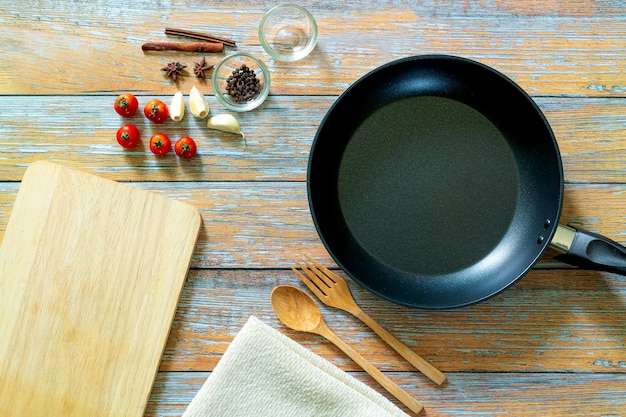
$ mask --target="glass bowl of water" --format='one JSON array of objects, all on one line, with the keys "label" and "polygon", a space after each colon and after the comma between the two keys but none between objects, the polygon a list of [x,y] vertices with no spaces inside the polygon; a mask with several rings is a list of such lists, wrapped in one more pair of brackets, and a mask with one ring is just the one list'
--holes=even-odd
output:
[{"label": "glass bowl of water", "polygon": [[301,6],[294,4],[280,4],[270,9],[263,17],[259,26],[259,37],[261,45],[267,53],[277,60],[284,61],[295,61],[303,58],[309,54],[314,48],[317,42],[318,32],[316,21],[310,12]]}]

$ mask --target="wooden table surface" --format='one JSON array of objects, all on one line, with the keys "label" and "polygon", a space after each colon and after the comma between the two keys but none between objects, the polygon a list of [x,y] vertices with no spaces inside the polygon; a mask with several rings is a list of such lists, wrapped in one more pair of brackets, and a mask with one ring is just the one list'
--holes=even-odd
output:
[{"label": "wooden table surface", "polygon": [[[562,154],[566,181],[562,222],[576,224],[626,244],[626,4],[618,0],[413,1],[395,0],[300,1],[317,18],[320,42],[308,58],[294,63],[275,62],[260,47],[256,27],[264,12],[275,3],[251,1],[128,1],[0,0],[0,48],[0,239],[3,235],[24,170],[35,160],[46,159],[190,203],[202,211],[203,225],[188,277],[145,416],[180,416],[247,318],[253,314],[376,389],[388,395],[335,347],[318,337],[285,329],[274,315],[269,302],[270,289],[279,284],[301,285],[289,267],[305,252],[336,269],[318,237],[309,212],[306,191],[307,157],[317,126],[332,103],[346,87],[373,68],[398,58],[425,53],[455,54],[481,61],[511,77],[533,96],[554,129]],[[626,416],[626,279],[620,275],[574,269],[554,261],[549,251],[532,271],[509,290],[479,305],[446,311],[428,311],[406,308],[384,301],[349,281],[353,294],[364,311],[449,376],[441,388],[430,382],[347,313],[323,307],[327,324],[425,405],[424,416]],[[199,30],[238,40],[237,50],[253,53],[265,60],[272,75],[271,93],[263,107],[238,116],[248,143],[208,129],[189,115],[179,124],[168,122],[159,129],[174,137],[187,134],[198,140],[200,155],[186,162],[172,155],[158,159],[147,150],[147,138],[158,129],[140,115],[131,119],[144,133],[142,147],[127,152],[117,145],[114,133],[125,121],[113,111],[113,100],[120,92],[134,92],[142,103],[153,97],[169,102],[174,93],[196,86],[206,94],[214,114],[227,112],[213,97],[210,84],[187,75],[174,84],[159,69],[173,59],[191,65],[203,55],[177,52],[143,53],[141,43],[166,39],[165,26]],[[223,54],[207,54],[207,61],[215,64]]]}]

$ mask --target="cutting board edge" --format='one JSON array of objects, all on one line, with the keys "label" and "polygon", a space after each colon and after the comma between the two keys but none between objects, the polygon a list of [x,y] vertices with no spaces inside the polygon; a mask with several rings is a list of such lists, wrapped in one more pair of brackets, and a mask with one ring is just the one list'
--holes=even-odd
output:
[{"label": "cutting board edge", "polygon": [[[144,405],[141,411],[141,415],[144,415],[148,407],[151,394],[159,372],[160,364],[163,360],[163,356],[167,347],[167,341],[171,333],[183,290],[189,276],[190,266],[188,266],[184,278],[180,281],[180,285],[177,291],[176,300],[168,320],[170,324],[165,334],[165,340],[161,344],[161,348],[158,360],[154,369],[154,373],[152,377],[150,386],[147,390],[143,401]],[[196,225],[193,227],[196,231],[191,248],[186,259],[186,264],[190,265],[201,230],[203,222],[203,219],[199,210],[194,208],[195,212]]]}]

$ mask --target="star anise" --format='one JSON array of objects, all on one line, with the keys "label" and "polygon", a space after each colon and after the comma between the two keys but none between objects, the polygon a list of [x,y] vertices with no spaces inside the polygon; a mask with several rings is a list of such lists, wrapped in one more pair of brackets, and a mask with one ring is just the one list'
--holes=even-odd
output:
[{"label": "star anise", "polygon": [[207,63],[205,58],[204,56],[200,62],[194,62],[194,72],[197,78],[205,79],[205,71],[211,70],[210,69],[214,66]]},{"label": "star anise", "polygon": [[162,71],[166,71],[167,72],[167,76],[172,78],[174,82],[175,81],[176,81],[178,76],[183,74],[182,73],[183,69],[187,67],[187,65],[179,63],[180,62],[169,62],[166,67],[161,68]]}]

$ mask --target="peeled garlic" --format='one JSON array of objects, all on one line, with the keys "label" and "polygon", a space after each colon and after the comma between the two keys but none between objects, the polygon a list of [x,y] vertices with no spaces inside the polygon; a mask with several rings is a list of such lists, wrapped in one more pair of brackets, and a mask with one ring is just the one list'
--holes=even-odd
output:
[{"label": "peeled garlic", "polygon": [[221,130],[222,131],[241,135],[245,142],[245,136],[240,127],[238,120],[233,116],[229,114],[221,114],[209,118],[207,122],[207,127],[211,129]]},{"label": "peeled garlic", "polygon": [[185,108],[183,94],[181,91],[175,93],[170,106],[170,116],[172,120],[176,122],[180,122],[184,116]]},{"label": "peeled garlic", "polygon": [[209,114],[209,108],[205,98],[203,94],[195,86],[190,90],[189,97],[189,105],[191,112],[195,117],[203,119]]}]

